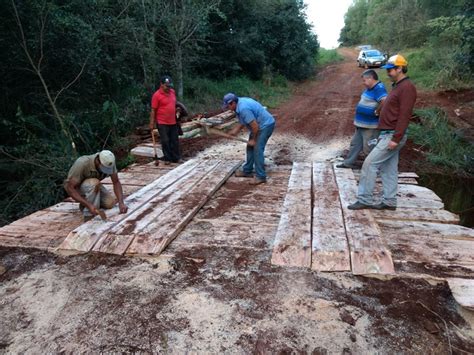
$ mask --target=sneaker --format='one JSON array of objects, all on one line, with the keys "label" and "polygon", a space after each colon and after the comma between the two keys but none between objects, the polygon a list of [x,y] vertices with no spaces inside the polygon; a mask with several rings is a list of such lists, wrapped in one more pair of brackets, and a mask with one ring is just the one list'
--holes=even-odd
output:
[{"label": "sneaker", "polygon": [[337,163],[336,168],[343,168],[352,169],[353,167],[354,166],[347,165],[343,163],[342,164],[338,164]]},{"label": "sneaker", "polygon": [[372,205],[367,205],[358,201],[352,204],[347,206],[348,209],[353,210],[368,209],[372,209],[375,207]]},{"label": "sneaker", "polygon": [[382,210],[396,210],[397,207],[395,206],[391,206],[384,203],[380,203],[372,206],[373,209]]},{"label": "sneaker", "polygon": [[267,180],[265,179],[256,178],[251,182],[249,183],[252,185],[257,185],[262,184],[267,182]]},{"label": "sneaker", "polygon": [[253,178],[253,174],[246,173],[243,171],[239,170],[235,172],[235,177]]}]

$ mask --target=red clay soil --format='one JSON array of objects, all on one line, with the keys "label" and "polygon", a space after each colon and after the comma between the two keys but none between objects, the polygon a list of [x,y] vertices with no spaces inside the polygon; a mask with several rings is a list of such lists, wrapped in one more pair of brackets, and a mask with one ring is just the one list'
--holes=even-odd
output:
[{"label": "red clay soil", "polygon": [[316,143],[324,142],[336,138],[351,135],[353,131],[353,115],[355,106],[359,100],[362,89],[362,85],[360,77],[361,70],[357,70],[355,65],[356,51],[342,47],[339,52],[346,57],[344,62],[328,66],[319,72],[316,78],[303,83],[297,87],[290,100],[273,111],[277,117],[277,129],[281,132],[294,132],[303,135]]},{"label": "red clay soil", "polygon": [[[357,50],[342,47],[339,51],[345,58],[344,62],[328,66],[318,73],[316,78],[298,85],[291,99],[274,111],[277,117],[278,132],[293,132],[303,135],[316,143],[325,142],[335,138],[348,137],[348,146],[354,129],[353,122],[354,110],[363,88],[360,76],[363,70],[355,65]],[[474,89],[467,90],[431,92],[418,90],[418,97],[415,108],[440,107],[446,112],[450,121],[454,127],[466,130],[472,130],[474,126]],[[415,171],[417,166],[423,164],[426,171],[424,148],[409,140],[400,153],[399,171]],[[358,162],[362,165],[362,159]]]}]

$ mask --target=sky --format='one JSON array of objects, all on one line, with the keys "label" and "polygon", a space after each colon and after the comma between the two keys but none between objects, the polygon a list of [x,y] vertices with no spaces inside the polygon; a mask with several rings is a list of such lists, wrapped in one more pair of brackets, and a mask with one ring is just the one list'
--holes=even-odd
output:
[{"label": "sky", "polygon": [[307,13],[308,22],[313,24],[313,30],[317,35],[320,46],[327,49],[335,48],[340,44],[337,42],[340,32],[344,25],[344,15],[352,2],[352,0],[304,0],[305,4],[307,4],[306,15]]}]

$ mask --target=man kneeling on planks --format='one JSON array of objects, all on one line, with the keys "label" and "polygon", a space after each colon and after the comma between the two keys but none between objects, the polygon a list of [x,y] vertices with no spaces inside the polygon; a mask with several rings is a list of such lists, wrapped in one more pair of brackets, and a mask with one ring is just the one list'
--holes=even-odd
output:
[{"label": "man kneeling on planks", "polygon": [[[80,208],[83,212],[85,222],[91,219],[96,215],[100,215],[105,220],[105,213],[99,210],[101,208],[109,209],[113,207],[118,199],[120,213],[126,213],[128,209],[124,202],[122,186],[119,180],[116,167],[114,154],[108,150],[104,150],[99,153],[79,157],[72,166],[64,183],[64,187],[67,193],[76,201],[80,203]],[[113,187],[116,198],[99,182],[108,176],[110,176],[113,183]]]}]

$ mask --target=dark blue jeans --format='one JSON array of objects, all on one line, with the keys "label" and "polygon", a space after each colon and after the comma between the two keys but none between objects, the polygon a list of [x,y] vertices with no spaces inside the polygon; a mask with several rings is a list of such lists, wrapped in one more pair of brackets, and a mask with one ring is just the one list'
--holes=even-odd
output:
[{"label": "dark blue jeans", "polygon": [[163,155],[164,155],[163,160],[167,161],[176,162],[180,161],[180,151],[179,144],[178,127],[176,124],[172,125],[167,125],[157,124],[160,137],[160,142],[162,147]]},{"label": "dark blue jeans", "polygon": [[[251,174],[255,167],[255,175],[258,179],[265,180],[266,176],[264,165],[264,153],[267,142],[274,130],[275,124],[273,124],[258,131],[258,134],[255,146],[253,147],[247,146],[246,155],[246,162],[243,166],[243,172],[247,174]],[[249,139],[252,139],[252,134],[250,134]]]}]

